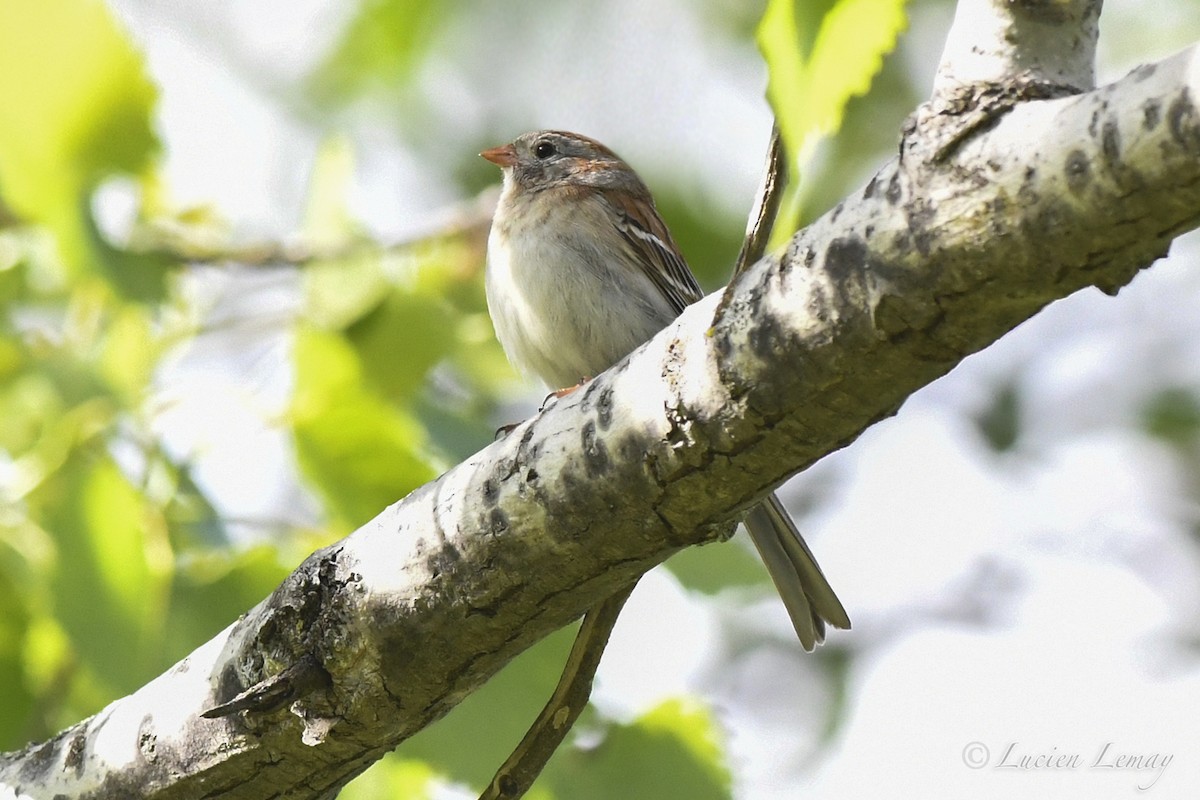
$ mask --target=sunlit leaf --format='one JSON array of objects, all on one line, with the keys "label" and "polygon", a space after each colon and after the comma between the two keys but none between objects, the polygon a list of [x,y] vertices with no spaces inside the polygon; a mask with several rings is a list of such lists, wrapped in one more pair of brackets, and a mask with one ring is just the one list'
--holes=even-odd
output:
[{"label": "sunlit leaf", "polygon": [[[560,675],[574,636],[574,629],[564,629],[541,641],[519,656],[486,684],[466,698],[445,717],[420,732],[401,746],[398,751],[402,757],[420,759],[450,779],[477,787],[483,787],[516,746],[550,696]],[[468,748],[462,742],[471,742]]]},{"label": "sunlit leaf", "polygon": [[362,361],[365,375],[385,396],[393,399],[411,396],[421,389],[428,371],[450,352],[454,345],[452,312],[435,298],[395,290],[378,306],[351,326],[345,334]]},{"label": "sunlit leaf", "polygon": [[47,226],[55,235],[61,257],[75,276],[98,271],[127,293],[141,297],[158,297],[163,293],[161,266],[152,259],[116,250],[105,241],[95,226],[90,207],[91,191],[106,177],[115,174],[138,174],[146,168],[159,147],[149,119],[157,94],[145,72],[142,59],[100,0],[6,0],[0,6],[0,188],[8,205],[21,217]]},{"label": "sunlit leaf", "polygon": [[985,440],[996,452],[1004,452],[1014,448],[1020,436],[1022,425],[1022,398],[1016,385],[1011,383],[998,387],[988,407],[975,415],[974,422]]},{"label": "sunlit leaf", "polygon": [[644,797],[662,800],[720,800],[731,797],[731,778],[719,740],[718,729],[710,713],[695,701],[674,700],[665,702],[630,725],[614,725],[608,729],[603,741],[592,750],[574,749],[555,757],[554,770],[548,770],[545,777],[558,797],[580,800],[604,800],[614,797]]},{"label": "sunlit leaf", "polygon": [[360,318],[381,302],[391,288],[382,270],[378,255],[363,254],[319,261],[306,266],[302,274],[305,316],[316,325],[331,330],[344,328]]},{"label": "sunlit leaf", "polygon": [[156,665],[146,659],[151,643],[147,638],[159,620],[165,599],[164,589],[149,558],[149,530],[145,502],[112,461],[81,449],[39,491],[48,527],[54,532],[57,545],[57,562],[54,579],[55,615],[70,636],[78,655],[117,690],[130,691],[153,675]]},{"label": "sunlit leaf", "polygon": [[122,394],[124,402],[132,408],[143,401],[160,352],[156,345],[147,310],[141,307],[131,305],[117,310],[115,316],[105,329],[100,356],[99,367],[107,385]]},{"label": "sunlit leaf", "polygon": [[424,762],[400,757],[393,753],[383,758],[339,792],[337,800],[395,800],[400,797],[406,800],[427,800],[432,797],[437,773]]},{"label": "sunlit leaf", "polygon": [[353,527],[366,521],[437,473],[424,455],[424,431],[414,418],[388,403],[367,387],[360,360],[347,342],[338,335],[303,326],[298,330],[294,350],[296,384],[290,413],[299,464],[314,488],[323,496],[343,525]]},{"label": "sunlit leaf", "polygon": [[354,154],[350,141],[342,136],[334,136],[323,141],[318,151],[312,168],[304,226],[306,240],[317,247],[339,244],[360,233],[360,225],[348,214],[347,199],[353,178],[354,168]]},{"label": "sunlit leaf", "polygon": [[791,179],[772,241],[776,244],[795,232],[801,212],[800,176],[821,139],[838,131],[848,99],[866,92],[906,22],[905,0],[839,0],[822,16],[810,49],[804,46],[809,32],[801,29],[797,16],[797,0],[770,0],[758,30],[758,42],[770,72],[767,93],[790,155]]},{"label": "sunlit leaf", "polygon": [[408,82],[432,43],[439,28],[452,18],[448,4],[427,0],[362,0],[359,10],[342,35],[337,45],[310,78],[311,90],[319,101],[332,104],[344,103],[374,89],[388,91],[402,87]]},{"label": "sunlit leaf", "polygon": [[746,548],[734,542],[686,548],[669,559],[665,565],[687,588],[707,594],[714,594],[726,589],[770,584],[769,577],[760,561]]},{"label": "sunlit leaf", "polygon": [[286,576],[289,570],[281,561],[275,547],[260,545],[240,552],[229,549],[196,550],[186,554],[172,587],[162,660],[167,663],[173,662],[222,630],[240,615],[266,597]]},{"label": "sunlit leaf", "polygon": [[1195,390],[1179,387],[1165,387],[1150,398],[1141,411],[1141,425],[1147,433],[1176,445],[1194,445],[1200,436],[1200,397]]},{"label": "sunlit leaf", "polygon": [[10,571],[16,568],[15,559],[4,558],[7,554],[0,549],[0,687],[4,687],[4,702],[0,703],[0,749],[7,749],[4,745],[17,741],[25,732],[26,718],[33,706],[34,697],[26,680],[23,654],[29,622],[29,616],[26,601],[16,590],[16,583]]}]

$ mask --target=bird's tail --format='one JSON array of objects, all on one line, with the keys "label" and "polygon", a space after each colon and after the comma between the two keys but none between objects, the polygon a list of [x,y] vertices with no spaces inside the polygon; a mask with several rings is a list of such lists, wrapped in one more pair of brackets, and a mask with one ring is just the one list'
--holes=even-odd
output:
[{"label": "bird's tail", "polygon": [[777,496],[773,492],[750,511],[745,518],[746,527],[784,603],[800,641],[806,651],[811,651],[824,640],[826,623],[840,629],[849,629],[851,624],[847,613],[823,574],[814,556]]}]

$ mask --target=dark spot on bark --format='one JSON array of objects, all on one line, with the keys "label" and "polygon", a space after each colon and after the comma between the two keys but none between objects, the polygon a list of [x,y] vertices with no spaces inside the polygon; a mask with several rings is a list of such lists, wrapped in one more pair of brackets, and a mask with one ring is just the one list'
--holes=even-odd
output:
[{"label": "dark spot on bark", "polygon": [[502,481],[510,477],[516,473],[518,469],[517,463],[514,458],[505,456],[497,461],[493,476]]},{"label": "dark spot on bark", "polygon": [[499,777],[498,784],[502,797],[516,797],[520,792],[520,787],[517,781],[510,775],[506,774]]},{"label": "dark spot on bark", "polygon": [[[245,688],[240,681],[236,668],[233,664],[227,663],[221,672],[217,682],[217,687],[213,695],[215,701],[214,706],[228,701],[242,692]],[[235,719],[235,717],[230,717],[226,719]]]},{"label": "dark spot on bark", "polygon": [[907,256],[913,248],[913,244],[909,237],[901,235],[891,237],[892,240],[889,246],[890,250],[900,256]]},{"label": "dark spot on bark", "polygon": [[477,615],[482,616],[488,619],[493,619],[498,613],[501,606],[497,603],[485,605],[471,605],[468,610],[468,615]]},{"label": "dark spot on bark", "polygon": [[154,763],[157,759],[156,749],[157,737],[152,730],[152,718],[148,715],[142,719],[140,726],[140,731],[138,741],[138,747],[140,752],[147,762]]},{"label": "dark spot on bark", "polygon": [[1152,131],[1159,123],[1161,119],[1161,109],[1159,101],[1155,100],[1148,100],[1143,106],[1143,126],[1146,131]]},{"label": "dark spot on bark", "polygon": [[589,478],[595,478],[607,472],[609,467],[609,459],[605,443],[596,435],[596,422],[589,420],[584,426],[581,433],[581,443],[586,472]]},{"label": "dark spot on bark", "polygon": [[830,244],[825,255],[825,269],[839,284],[852,274],[861,272],[867,256],[867,249],[864,242],[857,237],[839,237]]},{"label": "dark spot on bark", "polygon": [[811,318],[824,323],[828,322],[831,317],[830,310],[831,300],[828,292],[823,285],[817,285],[811,293],[807,307],[807,312]]},{"label": "dark spot on bark", "polygon": [[1019,0],[1015,2],[1009,0],[1007,4],[1009,13],[1013,13],[1019,17],[1044,24],[1062,25],[1070,20],[1068,8],[1055,0]]},{"label": "dark spot on bark", "polygon": [[497,483],[492,478],[488,478],[483,482],[482,493],[484,501],[487,505],[495,505],[498,500],[499,491]]},{"label": "dark spot on bark", "polygon": [[[590,410],[593,402],[593,396],[598,388],[597,381],[589,380],[585,383],[581,382],[576,389],[576,394],[582,398],[579,405],[580,409],[584,411]],[[551,398],[551,396],[547,396],[547,406]]]},{"label": "dark spot on bark", "polygon": [[930,228],[936,213],[931,203],[916,197],[910,206],[906,219],[908,230],[914,246],[921,255],[925,256],[930,253],[934,235]]},{"label": "dark spot on bark", "polygon": [[767,360],[771,358],[781,339],[781,335],[777,321],[772,315],[765,315],[756,319],[749,333],[749,343],[752,350],[760,359]]},{"label": "dark spot on bark", "polygon": [[728,357],[732,349],[732,345],[728,337],[722,335],[713,339],[713,345],[716,352],[723,360]]},{"label": "dark spot on bark", "polygon": [[895,205],[901,202],[902,198],[902,188],[899,175],[898,173],[894,173],[889,181],[885,194],[885,197],[891,205]]},{"label": "dark spot on bark", "polygon": [[[510,525],[509,521],[505,513],[500,508],[493,508],[489,514],[487,528],[490,534],[494,536],[502,536],[508,532]],[[454,551],[456,557],[458,551]]]},{"label": "dark spot on bark", "polygon": [[1131,72],[1131,76],[1138,81],[1143,81],[1148,79],[1156,73],[1157,69],[1157,65],[1152,63],[1146,63],[1138,66]]},{"label": "dark spot on bark", "polygon": [[[435,579],[445,574],[452,572],[455,567],[461,560],[461,555],[455,547],[447,542],[435,552],[426,559],[426,568]],[[503,514],[493,509],[493,514],[498,513]]]},{"label": "dark spot on bark", "polygon": [[612,421],[613,399],[613,391],[611,386],[605,385],[601,391],[597,400],[596,408],[597,412],[597,421],[601,430],[607,430],[610,426]]},{"label": "dark spot on bark", "polygon": [[648,456],[635,436],[624,436],[617,442],[617,450],[623,462],[632,462],[636,460],[646,461]]},{"label": "dark spot on bark", "polygon": [[844,204],[840,201],[835,207],[832,212],[831,217],[831,222],[836,222],[843,210]]},{"label": "dark spot on bark", "polygon": [[525,475],[525,479],[526,483],[532,483],[538,481],[539,475],[535,468],[530,468]]},{"label": "dark spot on bark", "polygon": [[1200,150],[1200,129],[1197,124],[1195,107],[1191,100],[1189,91],[1185,87],[1170,105],[1167,114],[1167,120],[1171,135],[1180,145],[1193,150]]},{"label": "dark spot on bark", "polygon": [[1120,166],[1120,151],[1121,145],[1119,128],[1115,122],[1110,119],[1104,123],[1102,130],[1101,145],[1101,151],[1107,165],[1111,168]]},{"label": "dark spot on bark", "polygon": [[874,196],[878,175],[874,175],[864,188],[862,197],[864,200],[869,199]]},{"label": "dark spot on bark", "polygon": [[37,746],[23,758],[19,772],[21,778],[39,783],[44,781],[52,766],[62,739],[61,735]]},{"label": "dark spot on bark", "polygon": [[1090,180],[1090,166],[1086,154],[1081,150],[1075,149],[1068,155],[1064,167],[1064,171],[1068,186],[1071,192],[1077,194],[1083,191],[1087,186]]},{"label": "dark spot on bark", "polygon": [[[77,776],[81,774],[84,767],[84,756],[87,740],[86,730],[81,725],[70,739],[64,759],[64,768],[74,770]],[[149,719],[148,715],[143,721],[144,726]]]}]

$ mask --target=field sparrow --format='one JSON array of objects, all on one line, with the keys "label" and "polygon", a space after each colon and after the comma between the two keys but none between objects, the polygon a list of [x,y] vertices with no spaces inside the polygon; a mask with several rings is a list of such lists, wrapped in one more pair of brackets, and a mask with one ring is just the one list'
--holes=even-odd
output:
[{"label": "field sparrow", "polygon": [[[686,306],[702,297],[702,292],[655,207],[649,191],[637,174],[608,148],[593,139],[560,130],[525,133],[509,144],[483,151],[482,157],[503,168],[503,188],[489,237],[486,282],[487,302],[497,336],[510,361],[522,372],[538,377],[554,390],[572,386],[607,369],[671,322]],[[802,645],[809,651],[824,638],[826,624],[849,629],[849,618],[778,498],[772,493],[750,511],[744,522],[783,600]]]}]

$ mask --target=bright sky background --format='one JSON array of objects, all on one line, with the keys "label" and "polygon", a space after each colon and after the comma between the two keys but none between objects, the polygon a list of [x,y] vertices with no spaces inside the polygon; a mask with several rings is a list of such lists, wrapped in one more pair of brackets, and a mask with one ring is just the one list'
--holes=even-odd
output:
[{"label": "bright sky background", "polygon": [[[833,701],[817,661],[798,650],[781,605],[772,598],[740,614],[690,596],[662,569],[644,580],[627,608],[601,670],[596,702],[613,715],[629,718],[673,694],[696,691],[708,699],[727,728],[741,798],[908,796],[930,797],[1179,797],[1200,785],[1200,676],[1196,658],[1200,597],[1196,465],[1136,429],[1141,407],[1166,385],[1200,390],[1200,239],[1193,235],[1113,299],[1091,290],[1057,304],[910,400],[899,413],[791,483],[785,496],[816,496],[819,504],[802,524],[856,626],[831,638],[853,657],[843,726],[819,742]],[[378,120],[352,115],[336,124],[358,148],[352,211],[383,238],[403,238],[463,196],[443,168],[496,126],[516,132],[551,125],[585,131],[615,146],[649,181],[680,175],[711,201],[740,214],[754,192],[770,117],[761,99],[764,77],[754,49],[711,34],[689,3],[615,0],[582,26],[569,4],[547,4],[527,47],[493,41],[506,27],[502,3],[461,29],[421,77],[446,133],[416,149]],[[329,0],[111,0],[141,47],[162,90],[159,118],[170,188],[181,203],[211,203],[251,239],[279,238],[298,228],[313,154],[326,134],[288,91],[331,43],[352,4]],[[175,448],[197,455],[201,479],[233,517],[305,516],[304,501],[286,470],[288,443],[269,423],[287,398],[286,342],[280,325],[233,369],[223,357],[242,340],[213,333],[163,372],[162,424]],[[1102,53],[1106,80],[1200,38],[1200,24],[1188,3],[1106,3]],[[269,327],[296,301],[295,287],[268,275],[249,295],[212,269],[199,271],[191,286],[223,315],[260,303]],[[1026,428],[1018,450],[998,456],[979,437],[971,419],[1009,381],[1022,388]],[[907,59],[928,85],[950,17],[923,8],[914,17]],[[1162,774],[1090,767],[1109,742],[1108,754],[1173,755]],[[996,769],[1010,743],[1011,757],[1079,754],[1081,767],[1055,770]],[[117,189],[107,213],[120,211]]]}]

